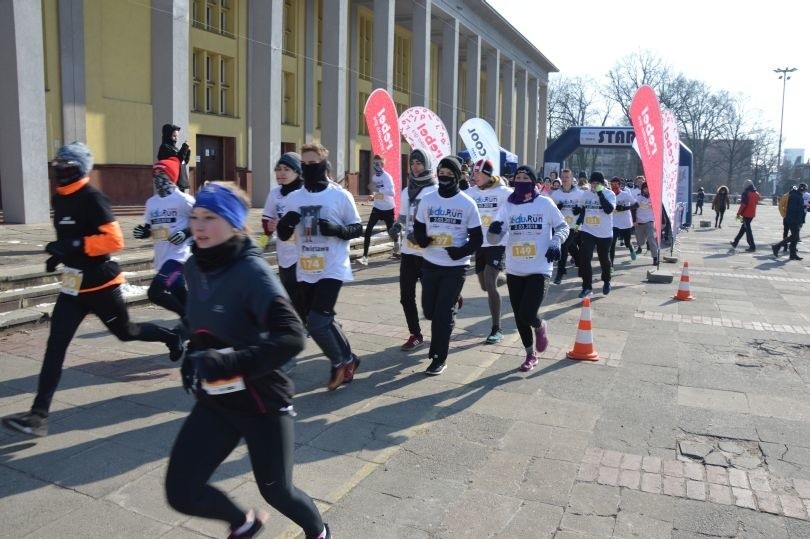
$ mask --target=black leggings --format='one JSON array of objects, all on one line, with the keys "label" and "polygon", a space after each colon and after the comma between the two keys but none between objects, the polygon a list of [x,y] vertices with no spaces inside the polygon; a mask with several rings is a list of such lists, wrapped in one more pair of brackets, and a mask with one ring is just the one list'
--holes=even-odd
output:
[{"label": "black leggings", "polygon": [[298,295],[299,306],[296,310],[301,313],[306,313],[306,325],[311,336],[327,357],[334,368],[353,360],[353,356],[350,344],[340,325],[335,319],[335,307],[343,282],[336,279],[322,279],[314,284],[302,281],[298,283]]},{"label": "black leggings", "polygon": [[176,260],[168,260],[161,267],[152,281],[147,293],[150,300],[157,305],[178,314],[182,319],[185,315],[185,310],[187,294],[186,284],[183,275],[183,263]]},{"label": "black leggings", "polygon": [[245,439],[256,484],[263,498],[275,509],[301,527],[307,537],[316,537],[325,529],[321,515],[309,496],[294,486],[292,478],[294,447],[294,420],[287,412],[273,411],[267,414],[248,415],[236,413],[198,401],[184,423],[172,448],[166,478],[165,489],[168,502],[175,510],[188,515],[225,521],[235,530],[245,522],[246,511],[235,504],[224,492],[207,483],[213,473],[235,448],[241,439]]},{"label": "black leggings", "polygon": [[135,323],[130,321],[126,305],[119,284],[96,291],[82,293],[77,296],[60,293],[58,297],[51,316],[50,332],[38,382],[38,388],[32,410],[47,417],[54,394],[61,378],[62,369],[67,349],[81,322],[88,314],[93,313],[102,321],[109,331],[122,341],[135,341],[162,342],[168,345],[175,345],[180,337],[172,331],[152,323]]},{"label": "black leggings", "polygon": [[539,327],[541,322],[538,316],[538,312],[549,286],[549,278],[541,274],[534,274],[526,276],[518,276],[507,273],[507,284],[510,302],[514,313],[515,321],[523,346],[527,348],[533,346],[534,334],[533,329]]},{"label": "black leggings", "polygon": [[594,248],[596,248],[601,268],[601,280],[605,283],[609,283],[611,279],[610,266],[610,249],[612,238],[598,238],[587,232],[579,232],[581,241],[579,257],[579,274],[582,279],[582,289],[592,289],[593,270],[591,266]]},{"label": "black leggings", "polygon": [[557,264],[557,276],[561,278],[562,276],[566,275],[566,268],[569,256],[578,262],[579,246],[579,233],[575,231],[571,230],[565,241],[561,244],[561,258]]},{"label": "black leggings", "polygon": [[450,338],[454,324],[454,307],[461,292],[465,279],[466,266],[441,266],[433,264],[427,261],[423,261],[422,272],[422,306],[425,317],[431,321],[431,338],[429,356],[445,362],[448,354]]},{"label": "black leggings", "polygon": [[364,234],[364,247],[363,256],[367,256],[369,250],[371,238],[374,228],[379,220],[383,220],[386,224],[386,230],[390,229],[393,225],[395,221],[394,214],[394,209],[386,210],[380,210],[373,207]]},{"label": "black leggings", "polygon": [[420,280],[423,260],[421,256],[403,253],[401,257],[400,270],[400,302],[403,308],[408,328],[411,335],[422,336],[421,329],[416,301],[416,283]]},{"label": "black leggings", "polygon": [[725,211],[717,211],[716,209],[715,214],[715,226],[716,228],[722,225],[723,219],[723,218]]},{"label": "black leggings", "polygon": [[621,229],[613,227],[613,237],[610,248],[610,261],[612,266],[614,261],[615,255],[615,251],[617,240],[621,238],[625,246],[632,250],[634,249],[631,242],[632,233],[634,229],[633,228]]}]

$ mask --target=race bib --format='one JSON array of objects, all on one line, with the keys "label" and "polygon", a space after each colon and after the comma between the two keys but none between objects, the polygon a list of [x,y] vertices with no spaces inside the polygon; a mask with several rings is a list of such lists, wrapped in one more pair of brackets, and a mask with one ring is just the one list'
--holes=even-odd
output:
[{"label": "race bib", "polygon": [[62,293],[74,296],[78,295],[80,290],[83,277],[83,273],[81,270],[65,266],[63,269],[62,278],[62,283],[59,290]]},{"label": "race bib", "polygon": [[374,198],[376,200],[382,200],[384,199],[384,195],[381,193],[375,193]]},{"label": "race bib", "polygon": [[536,258],[536,245],[533,243],[526,243],[513,245],[511,246],[513,258],[517,259],[530,260]]},{"label": "race bib", "polygon": [[155,241],[164,240],[168,240],[169,236],[169,228],[165,227],[155,227],[151,229],[152,231],[152,237]]},{"label": "race bib", "polygon": [[[201,385],[202,389],[209,395],[220,395],[240,391],[246,388],[243,378],[240,376],[235,376],[230,378],[212,381],[202,380]],[[231,347],[225,348],[217,350],[222,353],[229,353],[235,350]]]},{"label": "race bib", "polygon": [[599,216],[587,216],[585,219],[585,223],[592,226],[599,226],[601,220]]},{"label": "race bib", "polygon": [[492,216],[488,215],[481,215],[481,220],[482,226],[489,226],[493,221],[493,220]]},{"label": "race bib", "polygon": [[407,246],[413,249],[420,250],[423,248],[416,243],[415,243],[409,240],[407,240]]},{"label": "race bib", "polygon": [[448,247],[452,246],[452,235],[448,234],[436,234],[438,235],[431,236],[432,240],[431,245],[442,247]]},{"label": "race bib", "polygon": [[299,259],[299,266],[304,273],[313,274],[317,274],[323,272],[325,268],[325,257],[321,255],[313,255],[311,256],[301,256]]},{"label": "race bib", "polygon": [[572,224],[574,220],[572,215],[565,215],[564,218],[567,224],[570,225]]}]

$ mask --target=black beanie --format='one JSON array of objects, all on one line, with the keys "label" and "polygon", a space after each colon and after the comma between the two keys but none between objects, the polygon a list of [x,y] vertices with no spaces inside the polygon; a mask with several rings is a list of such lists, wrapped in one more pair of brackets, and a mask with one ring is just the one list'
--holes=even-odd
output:
[{"label": "black beanie", "polygon": [[528,165],[522,165],[517,168],[515,172],[515,177],[519,173],[523,173],[529,176],[534,184],[537,182],[536,174],[533,168]]},{"label": "black beanie", "polygon": [[451,170],[454,176],[458,180],[460,180],[462,175],[461,168],[461,162],[454,156],[446,156],[440,160],[439,164],[437,168],[437,174],[439,169],[444,168]]},{"label": "black beanie", "polygon": [[598,182],[604,184],[602,185],[606,184],[605,178],[603,173],[599,171],[595,171],[591,173],[589,180],[591,182]]}]

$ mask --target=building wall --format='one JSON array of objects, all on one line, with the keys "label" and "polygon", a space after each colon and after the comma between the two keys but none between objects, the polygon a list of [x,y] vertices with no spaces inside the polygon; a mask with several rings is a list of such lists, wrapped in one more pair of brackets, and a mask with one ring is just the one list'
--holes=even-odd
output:
[{"label": "building wall", "polygon": [[42,4],[43,22],[43,33],[45,64],[46,133],[47,147],[46,154],[50,160],[62,144],[61,86],[59,64],[59,44],[58,23],[57,0],[43,0]]}]

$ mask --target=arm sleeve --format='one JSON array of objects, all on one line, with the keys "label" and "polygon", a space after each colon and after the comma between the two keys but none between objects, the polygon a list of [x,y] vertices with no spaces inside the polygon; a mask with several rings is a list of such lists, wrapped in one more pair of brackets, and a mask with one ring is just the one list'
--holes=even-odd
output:
[{"label": "arm sleeve", "polygon": [[476,226],[476,227],[468,229],[468,235],[469,237],[467,243],[459,247],[460,251],[464,257],[471,255],[480,248],[483,243],[483,235],[481,226]]},{"label": "arm sleeve", "polygon": [[347,241],[361,236],[363,232],[362,223],[352,196],[348,191],[341,190],[344,196],[344,202],[342,214],[343,224],[343,231],[337,236],[341,239]]},{"label": "arm sleeve", "polygon": [[88,205],[87,210],[91,222],[96,226],[98,233],[84,236],[84,253],[89,256],[101,256],[119,251],[124,248],[124,238],[119,224],[115,219],[111,206],[107,197],[100,192],[95,192],[93,196],[95,204],[92,206]]},{"label": "arm sleeve", "polygon": [[599,191],[597,194],[602,210],[606,213],[609,214],[613,212],[615,207],[610,201],[603,191]]}]

